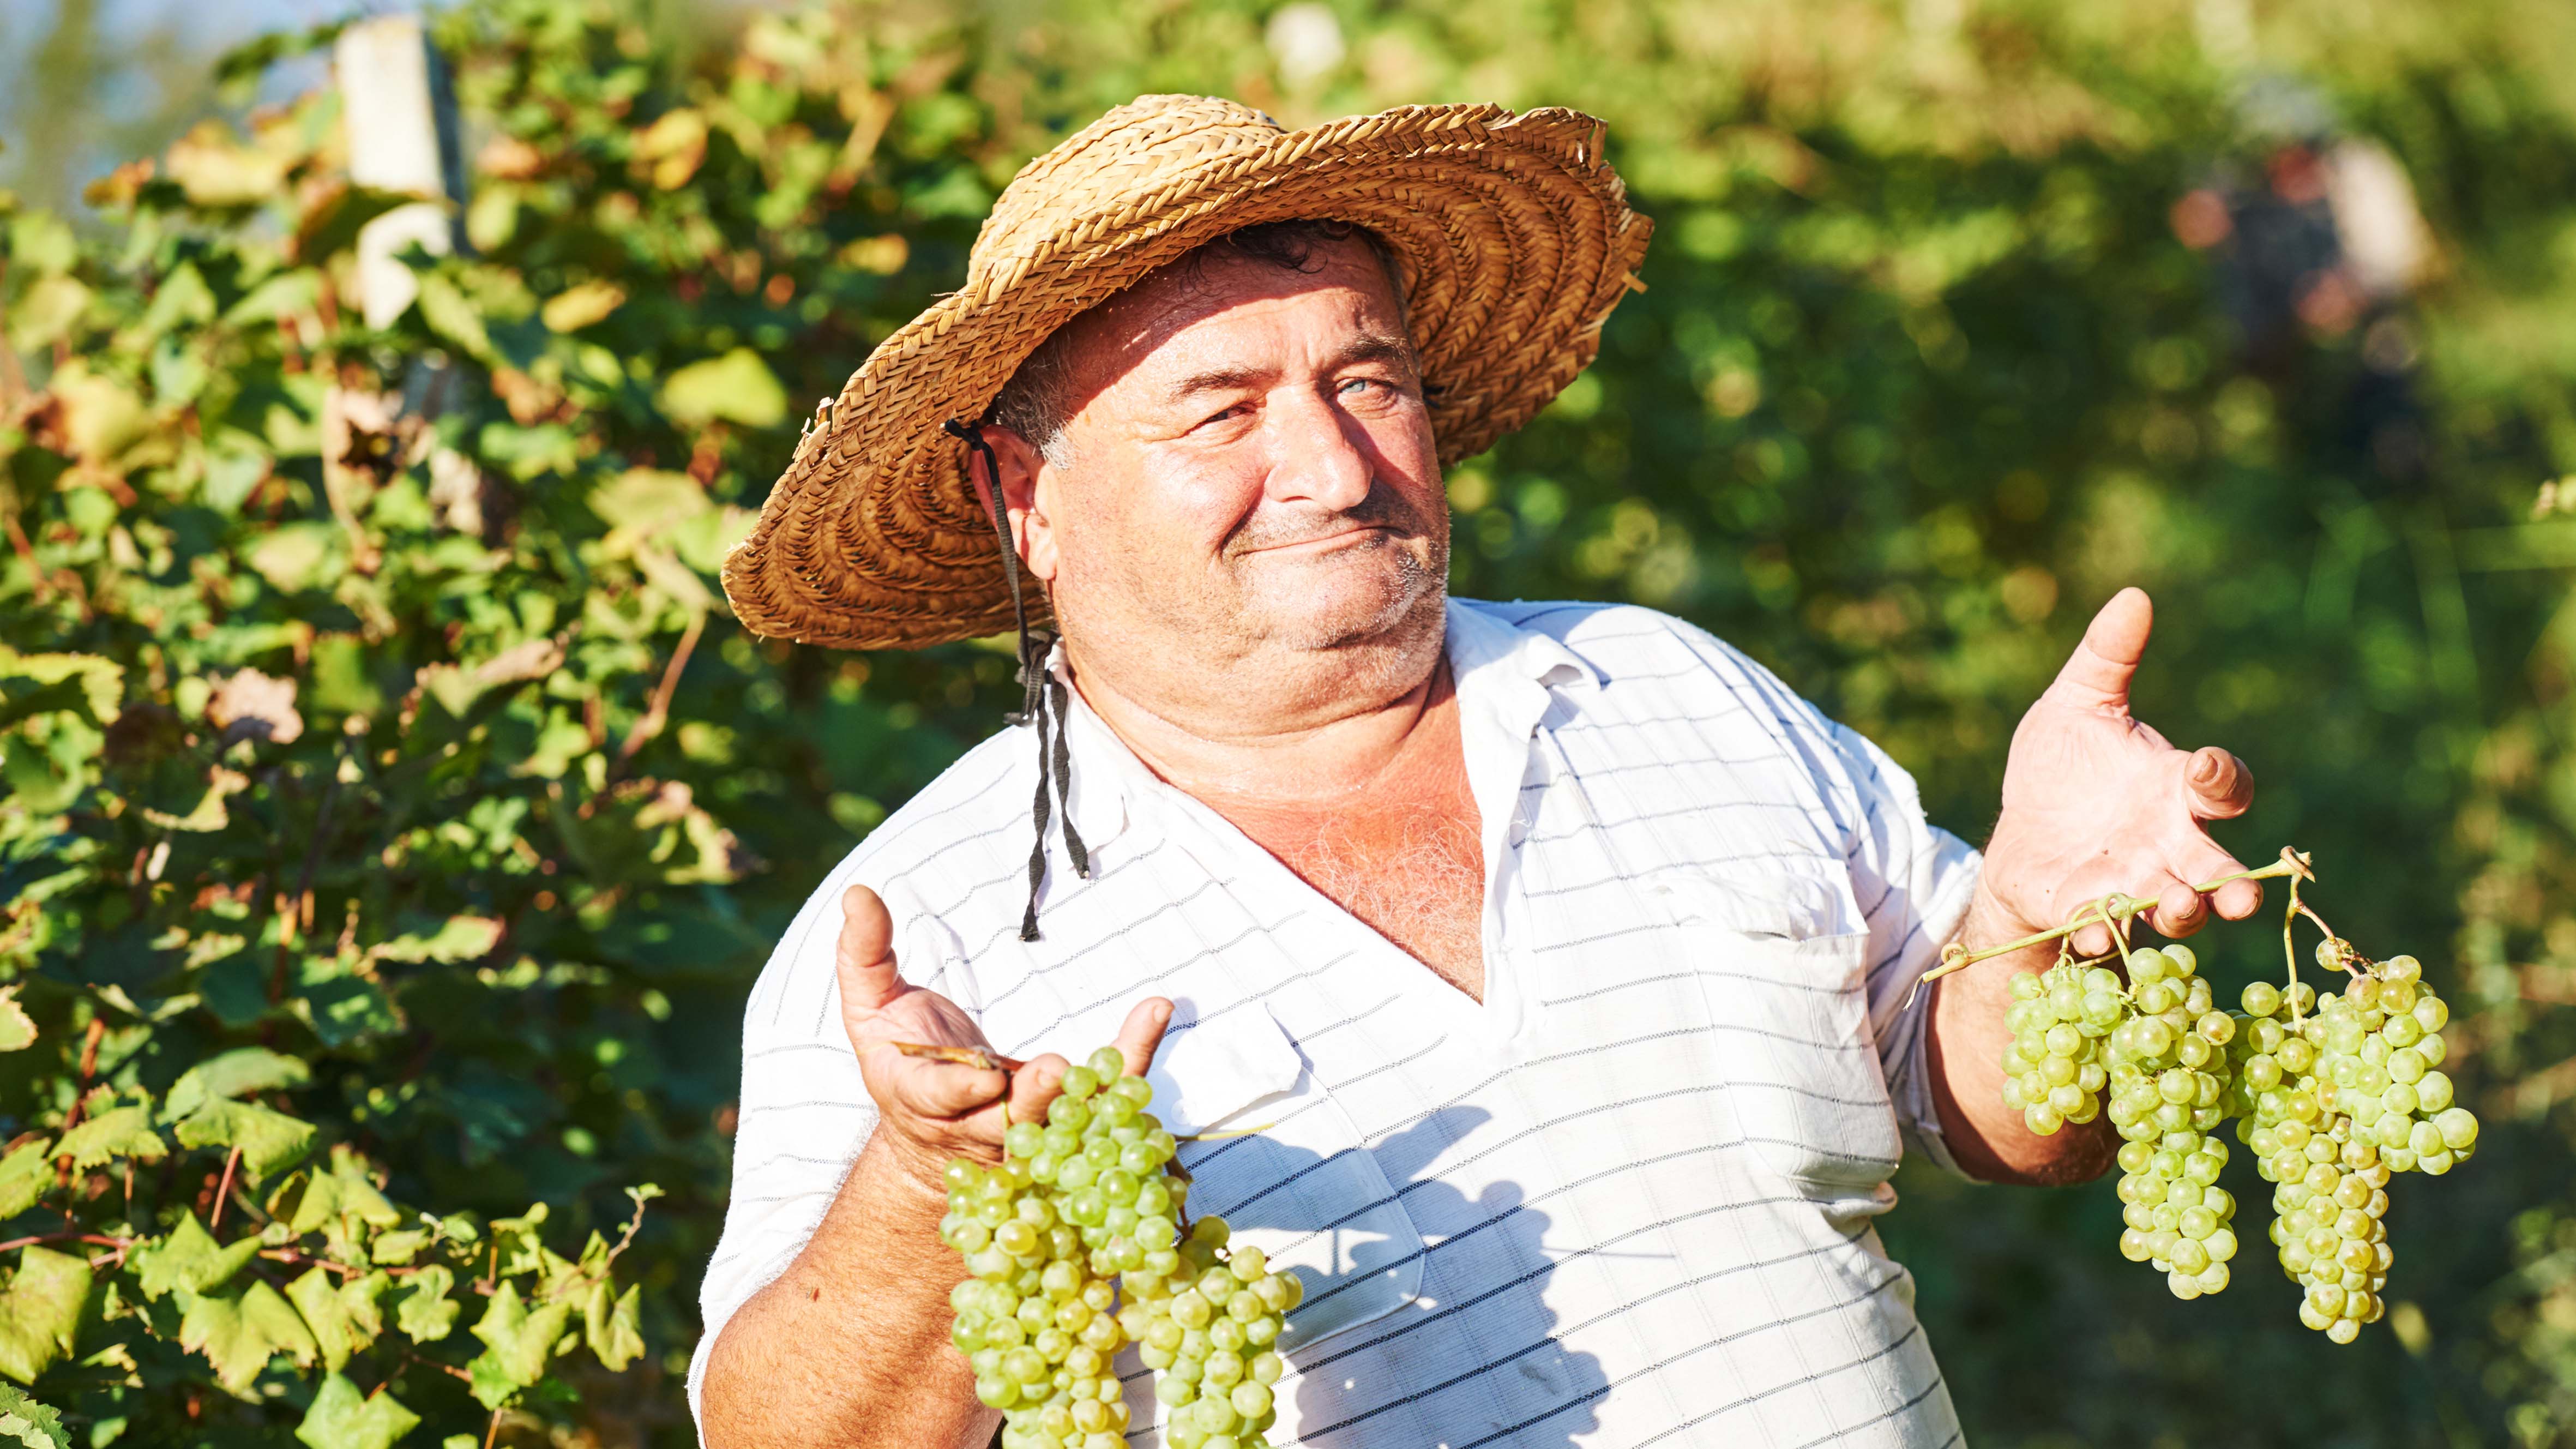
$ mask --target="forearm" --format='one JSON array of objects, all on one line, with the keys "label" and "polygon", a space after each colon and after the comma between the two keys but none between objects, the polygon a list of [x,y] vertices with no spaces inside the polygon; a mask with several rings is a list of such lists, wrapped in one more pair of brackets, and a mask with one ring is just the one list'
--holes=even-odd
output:
[{"label": "forearm", "polygon": [[[2002,1060],[2011,1036],[2006,1024],[2012,976],[2045,970],[2054,960],[2053,948],[2042,946],[1987,960],[1933,982],[1926,1045],[1933,1097],[1946,1144],[1963,1172],[1985,1181],[2048,1185],[2088,1181],[2105,1171],[2118,1144],[2106,1118],[2066,1126],[2045,1138],[2027,1129],[2021,1112],[2004,1105]],[[1962,926],[1959,940],[1973,952],[2028,934],[2004,920],[1980,888]]]},{"label": "forearm", "polygon": [[980,1446],[989,1441],[997,1416],[977,1403],[967,1363],[948,1341],[948,1292],[965,1277],[961,1260],[936,1237],[945,1199],[897,1160],[880,1133],[863,1149],[833,1205],[802,1253],[779,1278],[745,1304],[726,1325],[710,1354],[702,1396],[702,1428],[710,1449],[747,1449],[791,1445],[854,1449]]}]

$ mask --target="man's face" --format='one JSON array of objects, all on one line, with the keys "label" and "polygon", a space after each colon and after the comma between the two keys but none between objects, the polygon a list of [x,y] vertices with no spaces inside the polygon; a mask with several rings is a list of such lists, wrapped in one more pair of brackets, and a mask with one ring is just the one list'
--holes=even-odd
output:
[{"label": "man's face", "polygon": [[1429,421],[1398,304],[1373,253],[1359,240],[1317,247],[1303,271],[1216,251],[1201,266],[1170,269],[1075,322],[1068,343],[1073,414],[1049,464],[1020,449],[1034,474],[1024,538],[1031,570],[1046,581],[1069,640],[1081,651],[1134,663],[1210,664],[1375,643],[1392,634],[1418,633],[1426,609],[1435,635],[1447,564],[1448,518]]}]

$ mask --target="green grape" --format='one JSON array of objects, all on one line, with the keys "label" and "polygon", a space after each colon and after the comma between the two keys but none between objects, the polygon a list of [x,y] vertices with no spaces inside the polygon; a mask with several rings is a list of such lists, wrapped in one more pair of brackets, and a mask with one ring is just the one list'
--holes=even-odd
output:
[{"label": "green grape", "polygon": [[1285,1372],[1273,1345],[1303,1294],[1298,1278],[1273,1270],[1258,1247],[1233,1244],[1223,1219],[1203,1215],[1181,1231],[1189,1183],[1172,1172],[1178,1142],[1151,1113],[1151,1083],[1125,1072],[1122,1053],[1106,1046],[1069,1071],[1044,1123],[1018,1123],[1005,1130],[1003,1162],[988,1167],[961,1157],[942,1170],[948,1201],[939,1236],[964,1258],[970,1277],[950,1292],[951,1340],[968,1359],[979,1401],[1004,1411],[1003,1449],[1123,1449],[1130,1418],[1112,1360],[1130,1342],[1156,1376],[1154,1394],[1167,1409],[1164,1440],[1176,1449],[1269,1449],[1263,1435],[1277,1420],[1271,1388]]}]

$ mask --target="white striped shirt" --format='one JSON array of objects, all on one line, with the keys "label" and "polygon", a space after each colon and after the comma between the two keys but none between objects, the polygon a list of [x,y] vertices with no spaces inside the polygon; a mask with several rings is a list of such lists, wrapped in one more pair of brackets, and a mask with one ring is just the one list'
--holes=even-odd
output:
[{"label": "white striped shirt", "polygon": [[[1035,943],[1019,940],[1037,753],[1029,732],[1008,729],[966,755],[830,872],[777,949],[748,1004],[733,1196],[701,1297],[707,1331],[690,1381],[694,1401],[711,1341],[740,1304],[783,1270],[810,1237],[876,1119],[839,1018],[834,956],[841,892],[865,881],[889,904],[903,976],[955,1000],[1008,1055],[1088,1054],[1144,995],[1170,996],[1177,1012],[1153,1070],[1157,1113],[1176,1131],[1266,1123],[1265,1131],[1187,1146],[1192,1212],[1214,1212],[1307,1280],[1289,1327],[1273,1443],[1319,1446],[1952,1446],[1961,1432],[1911,1304],[1912,1282],[1874,1233],[1905,1138],[1947,1166],[1925,1075],[1926,1002],[1908,994],[1964,916],[1978,858],[1955,837],[1927,825],[1906,773],[1729,646],[1680,621],[1636,607],[1450,601],[1447,644],[1485,855],[1485,1001],[1470,999],[1305,883],[1202,803],[1159,781],[1078,701],[1072,722],[1072,815],[1093,855],[1087,881],[1054,849]],[[1136,1446],[1159,1445],[1152,1378],[1124,1353]]]}]

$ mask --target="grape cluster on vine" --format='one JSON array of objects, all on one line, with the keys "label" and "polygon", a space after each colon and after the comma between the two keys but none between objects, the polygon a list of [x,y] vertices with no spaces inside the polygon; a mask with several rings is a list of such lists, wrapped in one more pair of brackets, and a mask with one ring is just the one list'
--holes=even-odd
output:
[{"label": "grape cluster on vine", "polygon": [[[2447,1008],[2410,955],[2373,963],[2329,932],[2315,955],[2319,966],[2346,974],[2342,991],[2322,997],[2305,982],[2249,984],[2235,1012],[2219,1008],[2191,950],[2179,944],[2127,952],[2122,973],[2065,952],[2049,970],[2013,979],[2001,1100],[2040,1136],[2105,1115],[2118,1134],[2123,1256],[2152,1265],[2184,1300],[2225,1289],[2238,1251],[2234,1197],[2218,1182],[2230,1155],[2217,1133],[2228,1119],[2272,1190],[2270,1235],[2285,1274],[2301,1286],[2300,1321],[2342,1344],[2380,1317],[2392,1257],[2385,1223],[2392,1175],[2412,1170],[2440,1176],[2475,1151],[2480,1129],[2445,1073]],[[1954,952],[1943,971],[2101,924],[2120,932],[2148,903],[2116,896],[2084,911],[2064,929],[1981,953]],[[2297,883],[2311,878],[2305,857],[2284,851],[2282,863],[2245,876],[2291,875],[2291,916],[2317,917],[2298,901]]]},{"label": "grape cluster on vine", "polygon": [[1178,1140],[1151,1114],[1152,1088],[1142,1076],[1126,1075],[1119,1049],[1106,1046],[1069,1071],[1044,1123],[1016,1123],[1005,1132],[1003,1161],[989,1167],[958,1157],[945,1167],[948,1209],[939,1229],[943,1241],[963,1255],[970,1277],[951,1292],[952,1342],[969,1358],[980,1402],[1004,1412],[1003,1449],[1123,1449],[1130,1416],[1113,1360],[1131,1342],[1156,1376],[1156,1397],[1166,1407],[1163,1438],[1174,1449],[1263,1449],[1276,1416],[1271,1391],[1286,1369],[1274,1345],[1302,1291],[1296,1277],[1271,1270],[1258,1247],[1230,1247],[1227,1224],[1212,1214],[1183,1226],[1189,1180],[1173,1166]]}]

